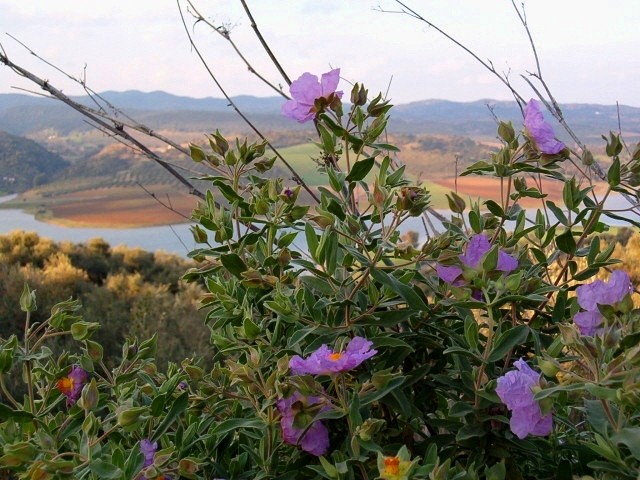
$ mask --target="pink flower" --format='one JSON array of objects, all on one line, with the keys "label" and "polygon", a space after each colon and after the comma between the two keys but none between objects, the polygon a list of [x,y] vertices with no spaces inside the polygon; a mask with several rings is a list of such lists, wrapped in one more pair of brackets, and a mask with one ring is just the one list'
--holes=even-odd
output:
[{"label": "pink flower", "polygon": [[58,381],[56,386],[67,398],[67,406],[71,406],[75,404],[80,397],[82,390],[88,379],[88,373],[78,365],[73,365],[69,374]]},{"label": "pink flower", "polygon": [[510,429],[518,438],[523,439],[528,435],[545,436],[550,434],[553,426],[552,415],[548,414],[543,417],[540,407],[534,398],[533,387],[539,386],[540,375],[530,368],[527,363],[521,359],[513,363],[518,370],[508,372],[503,376],[498,378],[496,392],[502,401],[512,413],[510,424]]},{"label": "pink flower", "polygon": [[140,450],[144,457],[144,461],[143,468],[150,466],[154,460],[154,456],[157,450],[158,446],[157,442],[152,442],[146,438],[141,441],[140,446]]},{"label": "pink flower", "polygon": [[[315,421],[307,430],[306,426],[299,428],[296,424],[296,415],[305,415],[305,409],[319,404],[323,402],[322,398],[312,396],[304,398],[297,390],[292,396],[277,400],[277,407],[281,414],[281,425],[282,437],[285,442],[292,445],[299,445],[303,450],[316,456],[324,455],[329,450],[329,440],[328,431],[324,424],[320,421]],[[324,412],[330,408],[327,404],[319,410]],[[309,412],[306,415],[312,418],[314,415]]]},{"label": "pink flower", "polygon": [[344,352],[334,352],[324,344],[322,345],[305,360],[296,354],[290,359],[289,366],[294,375],[303,375],[307,374],[318,375],[325,375],[347,371],[355,368],[363,362],[377,353],[377,350],[371,350],[372,342],[360,337],[354,337],[350,342]]},{"label": "pink flower", "polygon": [[[491,249],[491,245],[487,236],[483,234],[479,234],[473,236],[468,243],[464,254],[459,255],[460,261],[468,268],[474,269],[479,267],[484,256]],[[460,286],[465,283],[459,278],[463,272],[462,268],[455,266],[445,266],[438,264],[436,266],[436,273],[442,280],[454,286]],[[518,260],[510,255],[500,250],[498,253],[498,260],[496,270],[509,273],[517,268],[518,264]]]},{"label": "pink flower", "polygon": [[621,270],[617,270],[612,273],[608,283],[598,280],[591,283],[579,286],[576,290],[578,304],[586,311],[577,313],[574,317],[574,322],[583,336],[592,336],[602,330],[597,328],[602,323],[603,319],[598,309],[598,305],[612,305],[623,300],[627,294],[632,293],[633,289],[630,279],[627,273]]},{"label": "pink flower", "polygon": [[525,108],[524,115],[524,125],[529,136],[535,143],[540,152],[547,154],[557,154],[566,147],[563,143],[555,139],[554,132],[552,126],[545,121],[538,101],[534,99],[530,99]]},{"label": "pink flower", "polygon": [[290,88],[290,92],[293,99],[286,101],[282,107],[282,113],[287,117],[296,120],[301,123],[307,122],[315,117],[319,112],[316,106],[316,100],[323,99],[327,105],[331,104],[336,98],[340,99],[344,95],[342,91],[336,91],[340,76],[340,70],[339,68],[323,74],[319,82],[317,76],[307,72],[291,83]]}]

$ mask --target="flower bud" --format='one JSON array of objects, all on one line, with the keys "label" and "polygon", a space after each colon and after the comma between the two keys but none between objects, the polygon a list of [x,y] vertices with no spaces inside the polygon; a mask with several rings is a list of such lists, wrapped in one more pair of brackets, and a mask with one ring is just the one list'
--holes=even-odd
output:
[{"label": "flower bud", "polygon": [[31,290],[29,286],[25,282],[23,289],[20,299],[20,306],[22,311],[27,312],[34,312],[37,308],[35,290]]},{"label": "flower bud", "polygon": [[147,407],[134,407],[122,411],[118,413],[117,418],[117,424],[122,427],[125,427],[134,425],[140,420],[143,415],[147,413]]}]

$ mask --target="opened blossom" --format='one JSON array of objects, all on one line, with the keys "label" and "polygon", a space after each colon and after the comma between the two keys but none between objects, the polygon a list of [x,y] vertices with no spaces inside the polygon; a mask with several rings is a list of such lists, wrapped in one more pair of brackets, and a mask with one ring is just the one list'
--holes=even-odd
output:
[{"label": "opened blossom", "polygon": [[524,111],[524,125],[528,135],[535,143],[540,152],[547,154],[557,154],[566,147],[563,143],[555,139],[555,135],[552,127],[549,123],[545,121],[538,101],[532,98],[527,104]]},{"label": "opened blossom", "polygon": [[313,455],[318,456],[324,455],[329,449],[329,437],[327,427],[320,421],[314,421],[308,429],[306,426],[298,426],[301,422],[296,422],[296,415],[306,415],[310,421],[315,415],[304,410],[311,408],[311,412],[316,411],[325,411],[329,409],[330,405],[318,406],[323,402],[323,398],[314,396],[304,397],[298,392],[295,392],[292,396],[278,400],[276,405],[281,414],[281,427],[282,437],[285,442],[292,445],[299,446],[305,451]]},{"label": "opened blossom", "polygon": [[153,464],[154,456],[158,448],[157,442],[152,442],[148,439],[143,439],[140,444],[140,450],[144,457],[143,469]]},{"label": "opened blossom", "polygon": [[589,284],[579,286],[576,291],[578,303],[585,311],[577,313],[574,317],[573,321],[580,331],[581,335],[588,336],[593,336],[602,330],[598,327],[603,323],[603,318],[598,309],[598,305],[613,305],[623,300],[627,294],[632,293],[633,289],[630,279],[627,273],[621,270],[617,270],[612,273],[608,282],[597,280]]},{"label": "opened blossom", "polygon": [[518,370],[508,372],[503,376],[498,378],[496,392],[501,400],[511,412],[510,429],[518,438],[523,439],[528,435],[541,436],[546,436],[550,434],[553,426],[553,422],[551,413],[543,415],[539,405],[535,399],[533,389],[540,386],[540,374],[531,369],[526,362],[521,359],[513,363]]},{"label": "opened blossom", "polygon": [[340,77],[340,68],[322,74],[320,81],[317,76],[307,72],[303,74],[296,80],[291,83],[290,88],[291,100],[286,101],[282,107],[282,112],[284,116],[296,120],[301,123],[307,122],[315,117],[319,112],[315,101],[323,99],[325,104],[330,105],[334,100],[342,98],[343,92],[336,90]]},{"label": "opened blossom", "polygon": [[343,372],[354,369],[363,362],[376,354],[377,350],[371,350],[373,342],[361,337],[356,336],[349,343],[345,350],[341,352],[334,352],[325,344],[321,345],[318,349],[305,359],[297,355],[293,356],[290,360],[289,365],[293,374],[298,375],[303,375],[307,374],[316,375],[326,375]]},{"label": "opened blossom", "polygon": [[[480,266],[483,258],[491,248],[491,244],[489,238],[483,234],[479,234],[473,236],[469,241],[466,248],[465,253],[460,255],[459,258],[463,265],[471,269],[475,269]],[[463,268],[456,266],[446,266],[438,264],[436,267],[436,274],[444,281],[455,286],[461,286],[465,282],[460,278],[463,273]],[[509,273],[517,268],[518,264],[517,259],[499,249],[496,270]]]},{"label": "opened blossom", "polygon": [[67,397],[67,406],[71,406],[75,404],[80,397],[82,390],[88,379],[88,373],[78,365],[73,365],[69,374],[66,376],[58,380],[57,387],[61,392],[61,393]]}]

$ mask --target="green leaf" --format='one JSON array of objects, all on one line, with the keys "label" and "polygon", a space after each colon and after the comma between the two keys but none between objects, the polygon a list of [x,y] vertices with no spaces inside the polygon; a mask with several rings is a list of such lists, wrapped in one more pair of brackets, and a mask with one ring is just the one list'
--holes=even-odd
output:
[{"label": "green leaf", "polygon": [[621,443],[627,446],[632,454],[636,460],[640,460],[640,427],[629,427],[621,429],[618,433],[613,434],[611,438],[615,443],[619,444]]},{"label": "green leaf", "polygon": [[224,267],[231,273],[238,278],[242,278],[241,274],[247,270],[246,265],[238,255],[234,253],[224,254],[219,257]]},{"label": "green leaf", "polygon": [[305,225],[305,235],[310,254],[313,258],[317,260],[317,256],[318,240],[315,230],[311,224],[308,221]]},{"label": "green leaf", "polygon": [[360,402],[363,407],[382,398],[392,391],[401,386],[405,381],[407,377],[399,376],[392,379],[386,384],[384,388],[366,394],[360,397]]},{"label": "green leaf", "polygon": [[350,182],[355,181],[363,180],[366,176],[371,170],[374,165],[375,159],[372,157],[359,161],[353,164],[351,170],[345,179]]},{"label": "green leaf", "polygon": [[372,268],[371,271],[371,276],[377,281],[388,287],[399,294],[407,303],[410,308],[421,311],[429,309],[427,305],[424,301],[413,289],[413,288],[401,282],[392,275],[380,270]]},{"label": "green leaf", "polygon": [[298,232],[292,232],[285,234],[280,237],[277,243],[279,248],[284,248],[289,246],[295,239],[298,234]]},{"label": "green leaf", "polygon": [[483,437],[486,433],[483,427],[479,425],[464,425],[458,432],[456,435],[456,441],[460,441],[467,440],[473,438],[479,437]]},{"label": "green leaf", "polygon": [[495,270],[497,266],[498,262],[499,250],[499,245],[494,245],[484,257],[482,261],[482,267],[485,272],[490,272]]},{"label": "green leaf", "polygon": [[189,394],[185,391],[175,400],[167,415],[156,429],[152,437],[151,441],[157,441],[179,417],[186,409],[188,405],[188,398]]},{"label": "green leaf", "polygon": [[226,420],[219,423],[210,429],[208,433],[212,435],[223,435],[234,430],[243,429],[261,429],[264,427],[264,423],[260,420],[254,419],[236,418]]},{"label": "green leaf", "polygon": [[370,338],[371,341],[373,341],[375,347],[406,348],[412,352],[415,350],[409,344],[402,340],[398,338],[387,336],[379,336]]},{"label": "green leaf", "polygon": [[488,362],[494,362],[504,357],[506,353],[517,345],[523,344],[526,340],[529,334],[529,327],[525,325],[520,325],[503,332],[496,340],[495,345],[491,353],[488,358]]},{"label": "green leaf", "polygon": [[565,253],[570,254],[575,254],[577,247],[576,243],[571,230],[569,229],[564,232],[556,237],[556,244],[559,250]]},{"label": "green leaf", "polygon": [[620,162],[619,158],[615,158],[612,163],[607,173],[607,181],[611,187],[617,187],[620,183]]},{"label": "green leaf", "polygon": [[564,212],[553,202],[549,200],[545,202],[547,206],[553,213],[559,222],[566,226],[569,226],[569,222]]},{"label": "green leaf", "polygon": [[122,478],[124,473],[123,471],[111,463],[100,460],[94,460],[89,464],[90,469],[98,478],[103,479],[115,479]]}]

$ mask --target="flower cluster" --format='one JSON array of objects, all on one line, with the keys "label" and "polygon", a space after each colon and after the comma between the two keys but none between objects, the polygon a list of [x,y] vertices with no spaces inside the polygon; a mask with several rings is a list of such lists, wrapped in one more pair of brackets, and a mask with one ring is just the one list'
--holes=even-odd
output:
[{"label": "flower cluster", "polygon": [[538,149],[545,154],[557,154],[566,147],[563,143],[555,139],[553,128],[549,123],[545,121],[538,101],[534,99],[530,99],[525,108],[524,113],[524,125],[529,138],[534,141]]},{"label": "flower cluster", "polygon": [[[281,414],[281,427],[283,440],[287,443],[300,446],[303,450],[317,456],[323,455],[328,451],[329,445],[328,431],[325,425],[320,421],[311,422],[316,414],[330,409],[330,405],[326,404],[322,397],[311,396],[305,397],[297,391],[291,396],[277,400],[277,407]],[[297,355],[290,359],[289,366],[293,375],[327,375],[341,373],[355,368],[378,352],[370,348],[374,343],[356,335],[349,343],[343,352],[334,352],[324,344],[305,359]]]},{"label": "flower cluster", "polygon": [[296,80],[291,83],[290,88],[290,93],[293,98],[284,103],[282,110],[283,115],[289,118],[296,120],[301,123],[311,120],[326,107],[341,99],[343,92],[336,90],[340,77],[340,68],[322,74],[320,82],[317,76],[307,72],[303,74]]},{"label": "flower cluster", "polygon": [[629,277],[625,271],[617,270],[611,274],[610,281],[606,283],[601,280],[597,280],[589,284],[582,285],[576,289],[578,303],[585,311],[577,313],[574,317],[573,321],[580,331],[581,335],[588,336],[592,336],[601,331],[598,327],[602,324],[603,318],[598,308],[598,305],[613,305],[623,300],[627,294],[632,293],[632,286]]},{"label": "flower cluster", "polygon": [[510,424],[510,429],[518,438],[523,439],[528,435],[541,436],[550,435],[553,425],[551,412],[543,416],[539,405],[534,398],[533,388],[540,386],[540,375],[530,368],[526,362],[521,359],[513,363],[518,370],[508,372],[503,376],[498,378],[496,392],[502,401],[512,413]]},{"label": "flower cluster", "polygon": [[88,379],[88,373],[78,365],[73,365],[69,374],[66,376],[58,380],[57,387],[60,392],[67,397],[67,406],[71,406],[75,404],[80,397],[82,390]]},{"label": "flower cluster", "polygon": [[326,375],[343,372],[356,368],[363,362],[377,353],[377,350],[372,350],[371,347],[373,343],[361,337],[356,336],[349,343],[344,352],[334,352],[324,344],[322,345],[306,359],[304,359],[297,355],[293,356],[289,363],[292,373],[296,375],[303,375],[307,374],[316,375]]},{"label": "flower cluster", "polygon": [[[473,236],[468,243],[464,254],[459,255],[460,260],[464,266],[470,269],[478,269],[484,256],[491,248],[490,242],[487,236],[483,234],[479,234]],[[448,266],[437,264],[436,269],[437,275],[444,281],[455,286],[461,286],[465,282],[460,278],[463,274],[463,269],[458,266]],[[498,253],[498,260],[496,270],[509,273],[517,268],[518,264],[517,259],[501,250]]]}]

